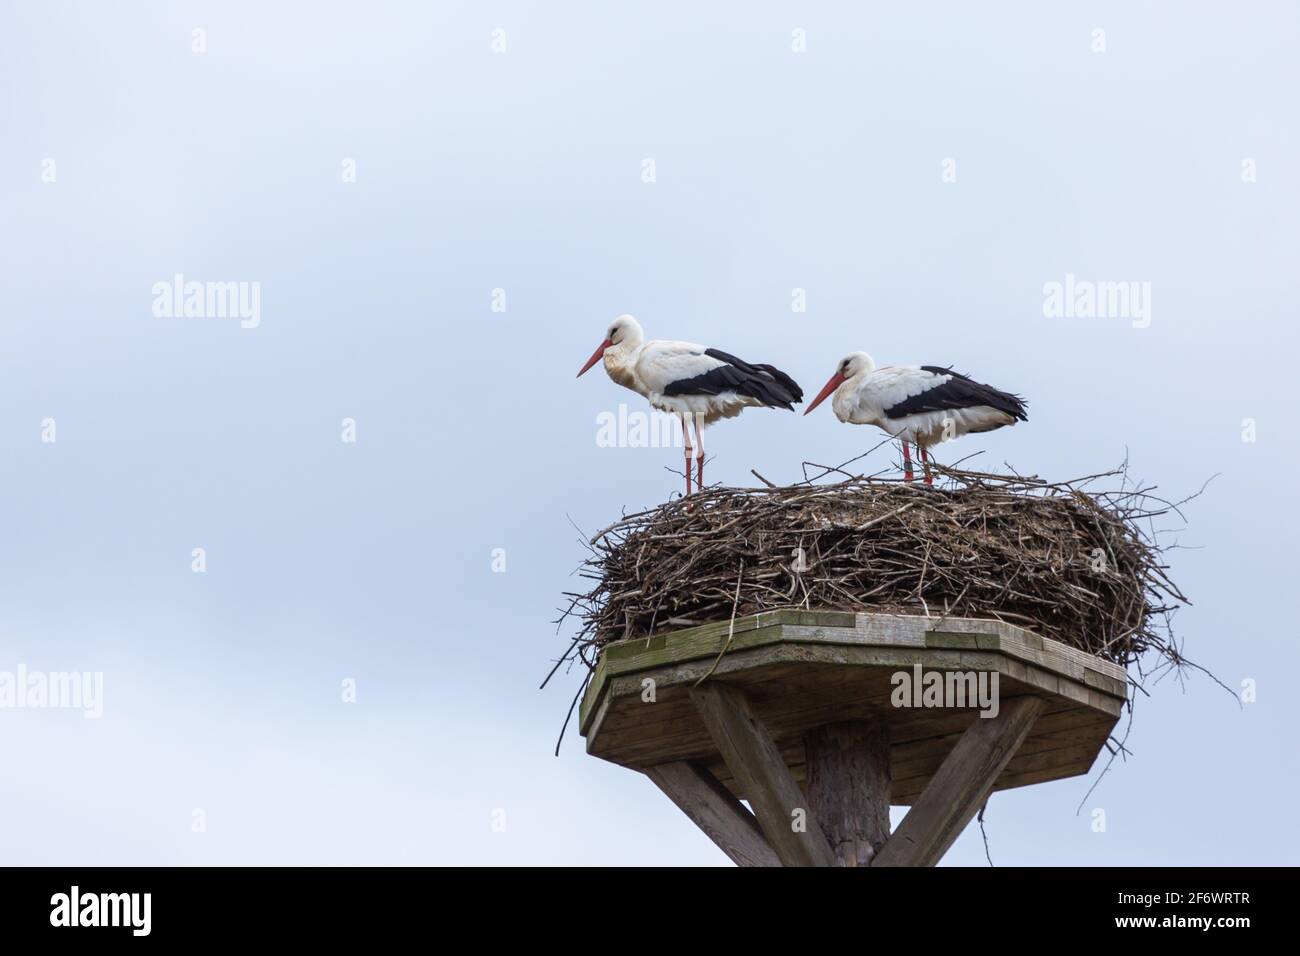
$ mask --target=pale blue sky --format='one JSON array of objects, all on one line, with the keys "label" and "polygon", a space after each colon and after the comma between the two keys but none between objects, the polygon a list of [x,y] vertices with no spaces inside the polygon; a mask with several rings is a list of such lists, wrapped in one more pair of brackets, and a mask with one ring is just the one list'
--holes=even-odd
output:
[{"label": "pale blue sky", "polygon": [[[1294,793],[1296,635],[1279,600],[1294,588],[1297,254],[1297,10],[1288,4],[850,4],[260,3],[8,4],[0,15],[0,449],[0,667],[104,672],[104,718],[63,711],[0,710],[0,857],[11,863],[725,863],[721,855],[643,778],[586,756],[572,735],[557,761],[550,750],[579,675],[535,689],[564,640],[549,623],[583,553],[569,520],[590,531],[677,491],[675,451],[596,447],[596,415],[641,401],[599,374],[572,379],[614,314],[634,312],[652,337],[689,338],[781,366],[815,391],[845,351],[864,348],[882,362],[951,363],[1030,398],[1029,425],[963,440],[940,460],[984,449],[983,461],[1063,479],[1131,458],[1134,472],[1179,495],[1222,473],[1195,505],[1172,571],[1196,603],[1177,619],[1188,653],[1231,684],[1257,679],[1259,702],[1243,709],[1201,677],[1140,700],[1130,763],[1114,769],[1086,805],[1107,810],[1107,833],[1074,812],[1090,782],[1079,778],[998,795],[987,820],[997,863],[1296,863],[1297,835],[1279,829]],[[754,410],[709,432],[710,480],[795,479],[800,461],[846,459],[876,438],[837,423],[828,410],[807,418]],[[261,282],[261,324],[153,317],[150,288],[179,271],[194,279]],[[1152,283],[1152,323],[1043,317],[1042,285],[1066,276]],[[983,863],[979,833],[966,834],[948,862]],[[339,702],[342,679],[358,681],[357,704]],[[808,312],[790,312],[793,287],[807,289]],[[357,420],[358,442],[340,441],[341,418]],[[206,548],[208,572],[191,573],[193,548]],[[492,549],[506,549],[507,573],[491,573]],[[490,311],[492,289],[506,289],[507,312]],[[193,28],[206,29],[207,53],[191,52]],[[793,29],[807,30],[807,53],[791,52]],[[1242,419],[1257,420],[1258,441],[1242,442]],[[193,809],[206,811],[207,833],[190,832]],[[340,181],[344,158],[357,161],[357,182]],[[43,419],[57,421],[57,442],[41,442]],[[657,183],[641,182],[643,159],[655,159]],[[1091,52],[1093,29],[1106,30],[1106,53]],[[1259,181],[1242,183],[1244,158],[1255,160]]]}]

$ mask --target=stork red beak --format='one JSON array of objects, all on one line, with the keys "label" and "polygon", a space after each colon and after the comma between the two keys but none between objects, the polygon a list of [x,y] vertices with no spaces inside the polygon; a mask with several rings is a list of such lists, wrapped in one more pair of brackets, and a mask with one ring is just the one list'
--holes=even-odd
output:
[{"label": "stork red beak", "polygon": [[602,358],[604,351],[614,344],[608,339],[605,339],[577,374],[579,378]]},{"label": "stork red beak", "polygon": [[830,379],[821,391],[806,409],[803,415],[806,415],[811,412],[840,386],[847,380],[845,376],[837,372]]}]

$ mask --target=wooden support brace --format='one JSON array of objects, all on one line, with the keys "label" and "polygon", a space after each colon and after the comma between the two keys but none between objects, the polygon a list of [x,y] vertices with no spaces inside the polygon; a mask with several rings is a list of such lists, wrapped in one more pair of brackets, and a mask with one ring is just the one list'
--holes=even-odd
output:
[{"label": "wooden support brace", "polygon": [[742,691],[729,685],[711,681],[691,690],[690,697],[741,791],[748,799],[767,842],[784,866],[835,866],[835,856],[798,785],[767,730],[753,713]]},{"label": "wooden support brace", "polygon": [[873,866],[935,866],[985,801],[997,777],[1022,743],[1045,704],[1041,698],[1026,696],[1003,701],[998,716],[993,718],[976,718],[946,757],[894,833],[872,862]]},{"label": "wooden support brace", "polygon": [[644,772],[736,865],[747,867],[779,867],[781,863],[776,854],[765,840],[756,819],[730,791],[718,781],[708,769],[686,761],[678,761],[648,768]]}]

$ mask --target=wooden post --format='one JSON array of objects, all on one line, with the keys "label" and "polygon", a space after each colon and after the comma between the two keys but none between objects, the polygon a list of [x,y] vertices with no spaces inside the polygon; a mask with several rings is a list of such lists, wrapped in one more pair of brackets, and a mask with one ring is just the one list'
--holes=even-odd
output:
[{"label": "wooden post", "polygon": [[893,835],[873,861],[872,866],[935,866],[986,799],[997,777],[1022,743],[1045,704],[1041,698],[1026,696],[1002,701],[998,717],[975,719],[944,760]]},{"label": "wooden post", "polygon": [[709,733],[743,794],[748,799],[767,842],[784,866],[835,866],[835,857],[808,803],[767,730],[753,713],[745,696],[737,687],[711,681],[690,690],[690,697]]},{"label": "wooden post", "polygon": [[748,867],[779,867],[781,863],[776,854],[765,840],[754,816],[707,769],[686,761],[678,761],[647,768],[644,772],[736,865]]},{"label": "wooden post", "polygon": [[819,822],[840,867],[867,867],[890,837],[889,813],[891,780],[890,755],[887,725],[882,721],[856,721],[821,726],[805,735],[808,798],[813,817]]}]

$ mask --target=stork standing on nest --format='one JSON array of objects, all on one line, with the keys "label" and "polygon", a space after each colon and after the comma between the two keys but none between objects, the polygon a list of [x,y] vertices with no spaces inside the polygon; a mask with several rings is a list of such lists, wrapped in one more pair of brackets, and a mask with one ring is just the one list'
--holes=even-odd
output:
[{"label": "stork standing on nest", "polygon": [[751,364],[720,350],[687,342],[659,340],[644,341],[642,326],[630,315],[619,315],[606,330],[605,338],[578,373],[579,378],[601,359],[611,380],[646,397],[653,408],[678,416],[682,423],[685,457],[686,494],[691,494],[691,463],[693,448],[688,419],[694,422],[698,490],[702,490],[705,453],[702,440],[703,428],[721,418],[735,417],[746,407],[782,408],[793,411],[793,404],[803,401],[802,390],[790,376],[768,364]]},{"label": "stork standing on nest", "polygon": [[964,434],[983,432],[1027,420],[1023,398],[977,382],[949,368],[933,366],[889,366],[877,368],[871,356],[862,351],[846,355],[826,385],[805,411],[806,416],[834,391],[832,406],[838,419],[846,423],[875,425],[902,442],[906,482],[914,479],[908,443],[916,444],[925,474],[925,484],[933,485],[927,450],[935,444]]}]

